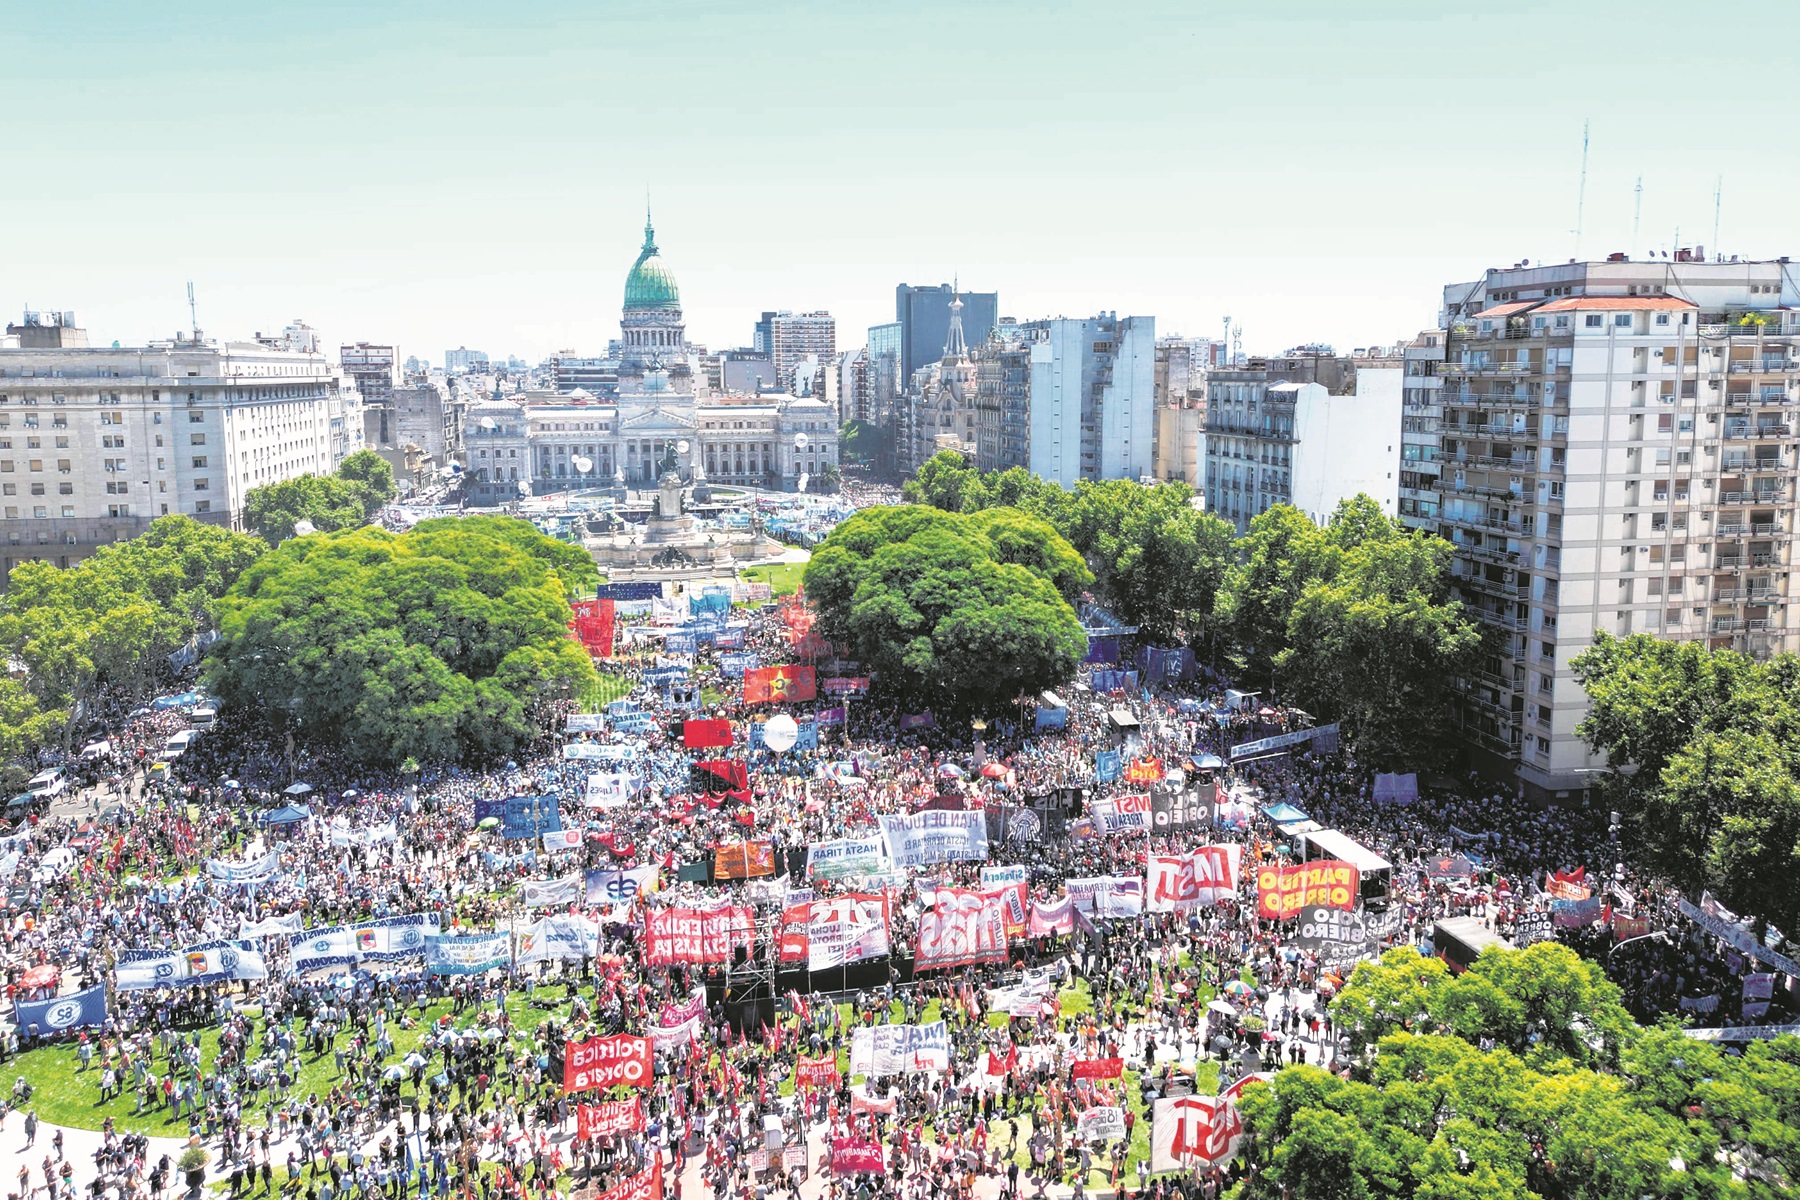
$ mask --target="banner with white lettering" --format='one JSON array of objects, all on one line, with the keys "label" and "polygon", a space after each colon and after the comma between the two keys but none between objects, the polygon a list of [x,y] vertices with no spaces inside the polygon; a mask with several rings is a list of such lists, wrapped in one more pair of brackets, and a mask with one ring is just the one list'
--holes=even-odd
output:
[{"label": "banner with white lettering", "polygon": [[1187,856],[1153,856],[1149,857],[1145,907],[1150,912],[1176,912],[1236,899],[1241,850],[1238,844],[1200,846]]}]

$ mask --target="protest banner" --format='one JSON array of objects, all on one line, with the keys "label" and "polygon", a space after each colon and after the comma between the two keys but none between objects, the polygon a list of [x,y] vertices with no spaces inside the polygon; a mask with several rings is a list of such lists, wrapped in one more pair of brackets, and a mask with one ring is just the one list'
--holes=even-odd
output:
[{"label": "protest banner", "polygon": [[880,815],[878,820],[886,840],[894,867],[915,867],[955,861],[984,861],[990,856],[985,813],[980,811],[930,810],[904,815]]},{"label": "protest banner", "polygon": [[569,1094],[618,1086],[645,1087],[651,1083],[651,1044],[647,1038],[622,1035],[592,1037],[583,1042],[569,1042],[565,1048],[564,1091]]},{"label": "protest banner", "polygon": [[625,1132],[639,1132],[645,1129],[645,1119],[641,1097],[635,1095],[627,1100],[577,1105],[577,1139],[582,1140]]},{"label": "protest banner", "polygon": [[1178,912],[1236,899],[1241,846],[1234,844],[1202,846],[1186,856],[1151,856],[1148,861],[1145,910],[1152,912]]},{"label": "protest banner", "polygon": [[1317,907],[1354,911],[1358,897],[1359,873],[1354,864],[1334,859],[1322,859],[1288,866],[1277,863],[1266,863],[1258,868],[1258,916],[1265,919],[1282,919],[1297,916],[1303,909]]},{"label": "protest banner", "polygon": [[1151,796],[1147,793],[1095,798],[1092,805],[1092,815],[1098,830],[1105,834],[1128,833],[1149,833],[1153,824]]}]

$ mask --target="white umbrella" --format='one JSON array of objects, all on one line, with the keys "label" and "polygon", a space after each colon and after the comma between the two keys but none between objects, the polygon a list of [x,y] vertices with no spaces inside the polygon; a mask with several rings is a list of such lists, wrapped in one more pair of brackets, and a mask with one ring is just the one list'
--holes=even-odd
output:
[{"label": "white umbrella", "polygon": [[310,793],[313,789],[312,785],[304,782],[294,782],[284,789],[284,793],[290,795],[302,795]]}]

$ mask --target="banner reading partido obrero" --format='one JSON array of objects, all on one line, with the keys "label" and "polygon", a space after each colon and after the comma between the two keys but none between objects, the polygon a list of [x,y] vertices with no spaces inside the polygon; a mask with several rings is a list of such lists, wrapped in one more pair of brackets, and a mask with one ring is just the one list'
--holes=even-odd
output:
[{"label": "banner reading partido obrero", "polygon": [[1306,908],[1317,907],[1353,911],[1357,902],[1359,874],[1355,865],[1340,860],[1325,859],[1288,866],[1271,863],[1258,868],[1258,916],[1267,919],[1283,919],[1295,916]]}]

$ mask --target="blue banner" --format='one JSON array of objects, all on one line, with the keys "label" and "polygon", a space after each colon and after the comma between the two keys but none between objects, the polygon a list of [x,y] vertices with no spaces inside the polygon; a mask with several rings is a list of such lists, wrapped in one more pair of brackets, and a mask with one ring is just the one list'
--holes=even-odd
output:
[{"label": "blue banner", "polygon": [[690,609],[693,614],[722,614],[730,610],[731,596],[728,589],[707,586],[699,595],[690,595]]},{"label": "blue banner", "polygon": [[719,656],[719,667],[721,674],[730,677],[741,677],[746,670],[755,669],[761,665],[759,653],[746,651],[739,653],[726,653]]},{"label": "blue banner", "polygon": [[1103,783],[1115,781],[1120,778],[1122,770],[1122,757],[1119,751],[1098,751],[1095,756],[1095,777],[1097,782]]},{"label": "blue banner", "polygon": [[735,649],[740,648],[744,645],[745,631],[742,627],[730,627],[716,635],[714,642],[715,647],[721,649]]},{"label": "blue banner", "polygon": [[1035,728],[1065,728],[1068,713],[1066,708],[1057,708],[1039,707],[1036,713]]},{"label": "blue banner", "polygon": [[559,805],[554,795],[537,796],[511,796],[503,800],[502,833],[507,840],[528,839],[534,840],[544,833],[560,831],[562,827]]},{"label": "blue banner", "polygon": [[665,651],[670,654],[682,654],[691,655],[697,652],[698,646],[698,638],[694,632],[673,632],[667,635],[665,642]]},{"label": "blue banner", "polygon": [[623,601],[660,599],[662,595],[662,584],[658,582],[639,582],[608,583],[599,585],[597,593],[598,598],[609,598]]},{"label": "blue banner", "polygon": [[15,1002],[15,1018],[18,1029],[24,1033],[46,1036],[81,1027],[100,1027],[106,1023],[106,985],[98,984],[76,993],[47,1000]]},{"label": "blue banner", "polygon": [[665,666],[646,669],[643,673],[643,679],[646,683],[657,686],[665,686],[669,683],[684,680],[688,677],[688,668],[681,666]]},{"label": "blue banner", "polygon": [[634,712],[620,715],[613,719],[613,727],[619,732],[632,734],[646,732],[656,725],[656,715],[648,712]]},{"label": "blue banner", "polygon": [[609,716],[613,716],[638,711],[636,704],[628,699],[619,699],[608,703],[606,711]]},{"label": "blue banner", "polygon": [[426,939],[424,957],[427,970],[433,975],[458,975],[479,974],[488,970],[507,967],[511,960],[510,934],[504,932],[474,936],[436,936]]},{"label": "blue banner", "polygon": [[1084,662],[1091,663],[1114,663],[1119,661],[1119,644],[1117,638],[1107,637],[1103,638],[1090,638]]}]

